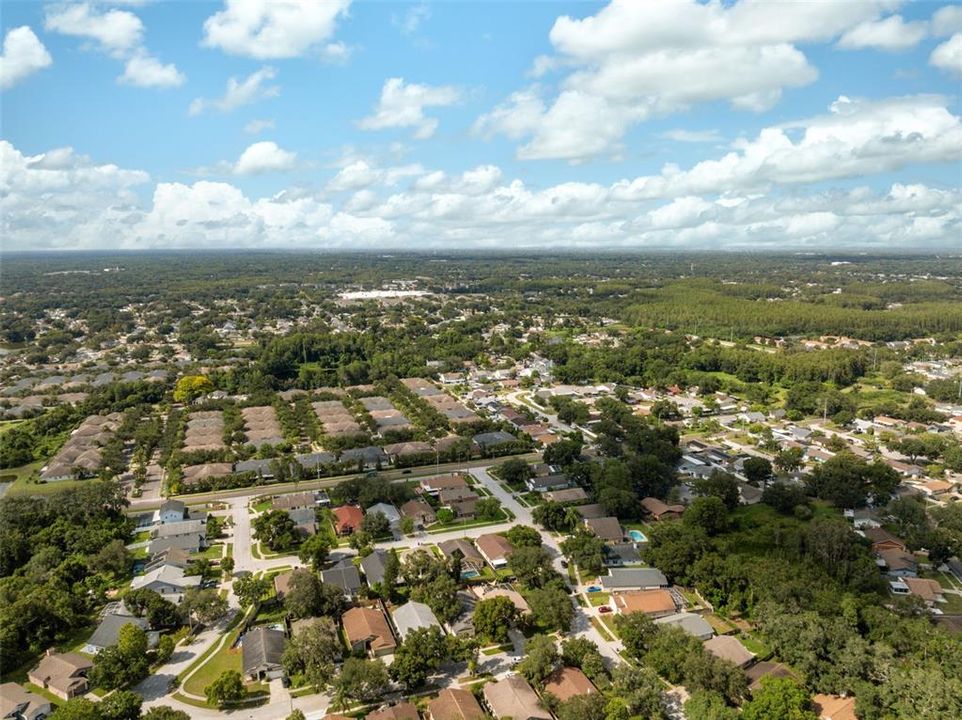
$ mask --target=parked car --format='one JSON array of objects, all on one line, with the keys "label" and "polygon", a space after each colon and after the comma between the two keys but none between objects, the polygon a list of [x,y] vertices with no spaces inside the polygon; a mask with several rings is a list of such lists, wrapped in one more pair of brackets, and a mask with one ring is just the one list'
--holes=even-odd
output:
[{"label": "parked car", "polygon": [[612,611],[610,606],[604,605],[599,608],[599,613],[609,613]]}]

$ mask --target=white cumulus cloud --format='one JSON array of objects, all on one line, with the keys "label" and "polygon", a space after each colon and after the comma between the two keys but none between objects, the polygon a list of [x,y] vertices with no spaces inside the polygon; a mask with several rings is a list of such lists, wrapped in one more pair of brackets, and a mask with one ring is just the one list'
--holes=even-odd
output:
[{"label": "white cumulus cloud", "polygon": [[155,87],[160,88],[181,86],[186,80],[185,75],[178,70],[174,64],[163,64],[152,56],[139,52],[127,61],[124,74],[119,78],[120,82],[141,87]]},{"label": "white cumulus cloud", "polygon": [[293,168],[296,161],[296,153],[281,149],[274,141],[262,141],[253,144],[246,148],[234,165],[233,170],[234,174],[243,175],[260,174],[270,172],[285,171]]},{"label": "white cumulus cloud", "polygon": [[366,130],[378,130],[388,128],[414,128],[414,138],[427,139],[433,135],[438,125],[438,119],[424,115],[424,108],[449,106],[458,103],[462,95],[457,88],[450,86],[431,86],[413,83],[405,83],[403,78],[398,77],[385,80],[378,105],[373,115],[364,118],[357,123],[359,127]]},{"label": "white cumulus cloud", "polygon": [[222,49],[227,53],[261,59],[275,59],[299,57],[320,49],[322,53],[326,50],[322,45],[334,35],[338,18],[346,15],[351,0],[225,0],[224,8],[208,18],[204,24],[204,46]]},{"label": "white cumulus cloud", "polygon": [[2,55],[0,55],[0,88],[5,89],[12,87],[20,81],[38,71],[48,67],[52,64],[52,58],[48,51],[29,26],[21,26],[8,31],[4,38]]},{"label": "white cumulus cloud", "polygon": [[928,29],[927,23],[920,21],[907,22],[899,15],[892,15],[883,19],[863,22],[843,34],[838,43],[839,48],[853,50],[871,48],[887,51],[902,51],[913,47],[926,37]]},{"label": "white cumulus cloud", "polygon": [[932,52],[929,59],[930,64],[940,69],[956,75],[962,75],[962,31],[953,35],[946,41],[937,46]]},{"label": "white cumulus cloud", "polygon": [[228,79],[224,95],[220,98],[214,99],[196,98],[190,103],[189,111],[190,115],[198,115],[208,109],[214,109],[224,112],[229,112],[239,107],[262,100],[278,96],[280,92],[280,87],[269,83],[276,77],[277,72],[275,68],[269,66],[265,66],[242,79],[233,76]]}]

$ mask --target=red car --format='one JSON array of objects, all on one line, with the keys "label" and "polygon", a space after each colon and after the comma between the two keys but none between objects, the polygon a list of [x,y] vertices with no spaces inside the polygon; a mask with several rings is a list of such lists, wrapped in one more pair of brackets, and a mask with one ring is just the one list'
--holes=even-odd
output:
[{"label": "red car", "polygon": [[601,606],[598,611],[598,612],[603,614],[612,612],[611,607],[606,605],[605,606]]}]

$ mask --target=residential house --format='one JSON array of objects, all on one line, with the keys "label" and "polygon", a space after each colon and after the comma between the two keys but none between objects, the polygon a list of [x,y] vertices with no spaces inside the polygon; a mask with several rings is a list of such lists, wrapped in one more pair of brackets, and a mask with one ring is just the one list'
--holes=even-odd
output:
[{"label": "residential house", "polygon": [[755,655],[744,646],[737,637],[726,635],[719,635],[704,641],[703,646],[708,652],[723,660],[730,662],[738,667],[744,668],[754,660]]},{"label": "residential house", "polygon": [[592,504],[576,506],[575,511],[584,519],[600,518],[606,516],[604,508],[600,504],[594,503]]},{"label": "residential house", "polygon": [[273,461],[269,459],[249,459],[235,463],[234,468],[234,473],[239,474],[249,473],[266,480],[274,479]]},{"label": "residential house", "polygon": [[871,542],[873,551],[878,552],[885,550],[897,549],[903,552],[907,552],[907,547],[904,541],[882,528],[868,528],[861,533]]},{"label": "residential house", "polygon": [[145,572],[149,572],[162,566],[167,565],[185,569],[190,562],[190,553],[180,548],[171,547],[161,551],[150,557],[144,568]]},{"label": "residential house", "polygon": [[458,591],[457,598],[461,606],[462,610],[461,614],[453,621],[447,625],[452,634],[459,636],[472,637],[475,635],[475,631],[473,621],[473,613],[478,601],[477,596],[472,593],[465,591]]},{"label": "residential house", "polygon": [[767,661],[760,661],[752,665],[746,669],[745,673],[749,681],[749,688],[753,693],[761,687],[762,681],[766,678],[795,678],[794,674],[786,665],[779,663]]},{"label": "residential house", "polygon": [[293,522],[298,533],[301,537],[308,537],[316,534],[317,530],[317,515],[314,507],[310,507],[288,510],[287,514]]},{"label": "residential house", "polygon": [[449,687],[441,690],[436,698],[430,701],[427,707],[427,720],[484,720],[486,715],[472,692],[458,687]]},{"label": "residential house", "polygon": [[294,459],[305,471],[317,473],[319,476],[322,469],[329,467],[335,464],[336,458],[332,453],[324,452],[316,452],[296,455]]},{"label": "residential house", "polygon": [[284,675],[282,660],[286,642],[285,635],[283,631],[263,626],[256,626],[242,636],[242,664],[244,675],[253,680],[267,680],[279,678]]},{"label": "residential house", "polygon": [[420,720],[417,707],[409,702],[401,702],[395,705],[388,706],[379,710],[367,714],[366,720]]},{"label": "residential house", "polygon": [[274,575],[273,584],[275,592],[275,596],[278,601],[282,601],[289,589],[291,580],[293,576],[292,570]]},{"label": "residential house", "polygon": [[619,567],[628,564],[635,564],[640,563],[642,559],[638,547],[638,543],[632,541],[628,542],[610,543],[604,546],[604,562],[607,567]]},{"label": "residential house", "polygon": [[645,590],[661,588],[667,588],[669,584],[664,574],[656,568],[630,568],[626,569],[611,569],[608,575],[599,577],[599,583],[605,591]]},{"label": "residential house", "polygon": [[463,476],[456,474],[450,474],[441,476],[428,478],[423,478],[420,482],[421,490],[431,495],[437,495],[443,490],[448,490],[460,488],[467,488],[468,484]]},{"label": "residential house", "polygon": [[381,513],[388,521],[392,532],[397,532],[400,524],[401,515],[396,507],[390,504],[384,503],[377,503],[365,509],[365,514]]},{"label": "residential house", "polygon": [[316,495],[312,492],[301,492],[276,496],[272,500],[272,509],[287,512],[294,510],[316,509]]},{"label": "residential house", "polygon": [[382,549],[376,549],[365,557],[360,560],[360,566],[364,573],[365,579],[368,585],[372,587],[378,583],[383,581],[385,572],[386,562],[389,555],[389,551]]},{"label": "residential house", "polygon": [[694,613],[683,612],[666,616],[655,619],[656,624],[666,625],[680,627],[690,635],[700,640],[707,640],[714,635],[714,631],[710,624],[700,615]]},{"label": "residential house", "polygon": [[482,453],[486,453],[494,451],[517,442],[517,438],[513,435],[504,431],[493,431],[474,435],[472,439],[473,443]]},{"label": "residential house", "polygon": [[508,556],[513,552],[514,548],[508,539],[502,535],[492,533],[479,536],[475,540],[475,544],[482,557],[496,570],[504,568],[508,566]]},{"label": "residential house", "polygon": [[611,543],[620,542],[624,540],[624,532],[617,518],[609,516],[610,517],[590,518],[584,520],[585,527],[592,533],[606,542]]},{"label": "residential house", "polygon": [[566,504],[572,504],[586,501],[590,498],[583,488],[578,487],[563,489],[545,492],[544,496],[546,500]]},{"label": "residential house", "polygon": [[463,564],[470,566],[476,570],[481,569],[484,565],[484,559],[472,543],[466,539],[456,538],[438,543],[438,547],[447,559],[451,559],[455,550],[460,550]]},{"label": "residential house", "polygon": [[415,526],[421,528],[433,524],[437,521],[434,509],[427,503],[422,500],[412,499],[405,503],[400,508],[401,517],[409,517],[413,519]]},{"label": "residential house", "polygon": [[343,450],[339,458],[339,462],[349,464],[356,465],[366,470],[371,470],[380,468],[389,464],[389,458],[385,452],[379,447],[375,446],[368,446],[366,447]]},{"label": "residential house", "polygon": [[155,521],[162,524],[179,522],[188,518],[188,512],[184,503],[177,500],[167,499],[156,512]]},{"label": "residential house", "polygon": [[512,589],[504,587],[486,588],[482,588],[476,589],[481,600],[487,600],[498,597],[505,597],[510,599],[520,614],[529,614],[531,610],[529,605],[522,595],[518,592]]},{"label": "residential house", "polygon": [[363,585],[357,568],[350,560],[346,560],[330,568],[321,572],[321,580],[326,584],[334,585],[342,590],[346,597],[352,600],[356,598],[358,592]]},{"label": "residential house", "polygon": [[483,689],[483,697],[493,716],[499,720],[552,720],[552,714],[541,707],[538,696],[525,679],[518,675],[511,675],[504,679],[486,684]]},{"label": "residential house", "polygon": [[202,539],[202,546],[206,544],[206,520],[198,519],[189,519],[170,522],[159,525],[149,532],[152,539],[159,539],[182,536],[196,535]]},{"label": "residential house", "polygon": [[569,487],[570,482],[566,475],[562,474],[554,474],[545,476],[533,476],[524,482],[529,491],[545,493],[543,492],[562,490]]},{"label": "residential house", "polygon": [[175,565],[163,564],[141,575],[134,577],[131,583],[131,589],[135,590],[144,589],[151,590],[177,604],[189,588],[199,587],[202,578],[198,575],[192,576],[185,575],[184,568]]},{"label": "residential house", "polygon": [[184,535],[152,539],[148,542],[147,551],[148,556],[155,557],[165,552],[173,550],[179,550],[188,553],[195,553],[206,546],[206,533],[200,534]]},{"label": "residential house", "polygon": [[666,589],[658,588],[659,589],[619,591],[612,592],[609,601],[610,606],[615,613],[624,614],[643,613],[653,618],[657,618],[671,615],[677,612],[677,604],[674,595]]},{"label": "residential house", "polygon": [[580,669],[571,667],[562,667],[557,669],[545,679],[543,687],[545,693],[549,693],[560,701],[564,702],[576,696],[589,695],[597,692],[596,688],[584,673]]},{"label": "residential house", "polygon": [[43,697],[28,691],[19,684],[12,682],[0,683],[0,718],[14,720],[43,720],[53,712],[53,707],[50,701]]},{"label": "residential house", "polygon": [[93,666],[93,662],[84,656],[74,652],[58,653],[48,649],[38,665],[28,673],[28,681],[64,700],[68,700],[73,697],[86,694],[88,688],[87,674]]},{"label": "residential house", "polygon": [[684,506],[680,505],[669,505],[656,498],[650,497],[646,497],[641,502],[642,507],[649,516],[654,520],[659,521],[667,519],[675,519],[680,517],[684,511]]},{"label": "residential house", "polygon": [[906,578],[917,576],[918,564],[914,555],[908,552],[898,549],[892,548],[882,550],[877,552],[878,563],[885,571],[888,576]]},{"label": "residential house", "polygon": [[342,617],[342,625],[346,636],[353,651],[363,650],[373,657],[377,657],[391,653],[396,649],[397,645],[389,624],[383,613],[379,608],[364,607],[356,607],[348,610]]},{"label": "residential house", "polygon": [[902,581],[908,588],[909,593],[919,598],[929,607],[933,607],[937,604],[945,601],[942,587],[937,580],[921,578],[905,577]]},{"label": "residential house", "polygon": [[440,628],[440,624],[430,607],[423,603],[410,601],[394,609],[392,613],[392,618],[402,640],[406,638],[411,632],[418,629],[434,627]]},{"label": "residential house", "polygon": [[856,720],[857,716],[855,712],[856,702],[855,697],[847,697],[836,695],[817,694],[812,697],[814,709],[820,720]]},{"label": "residential house", "polygon": [[344,505],[333,509],[334,523],[335,532],[339,535],[349,535],[359,528],[363,519],[363,512],[360,507],[353,505]]},{"label": "residential house", "polygon": [[90,655],[94,655],[104,649],[117,644],[121,628],[128,624],[134,624],[147,632],[149,647],[155,646],[159,637],[159,633],[149,630],[148,620],[130,615],[108,613],[103,618],[97,628],[84,647],[83,652]]}]

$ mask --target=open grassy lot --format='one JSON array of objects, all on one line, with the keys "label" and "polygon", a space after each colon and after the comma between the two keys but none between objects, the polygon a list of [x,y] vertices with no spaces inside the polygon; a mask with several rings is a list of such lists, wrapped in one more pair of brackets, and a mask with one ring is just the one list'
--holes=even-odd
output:
[{"label": "open grassy lot", "polygon": [[6,493],[11,494],[46,494],[53,493],[66,488],[75,488],[89,481],[83,480],[71,480],[49,483],[37,482],[34,476],[46,462],[38,461],[16,468],[0,470],[0,482],[8,482],[13,483]]}]

